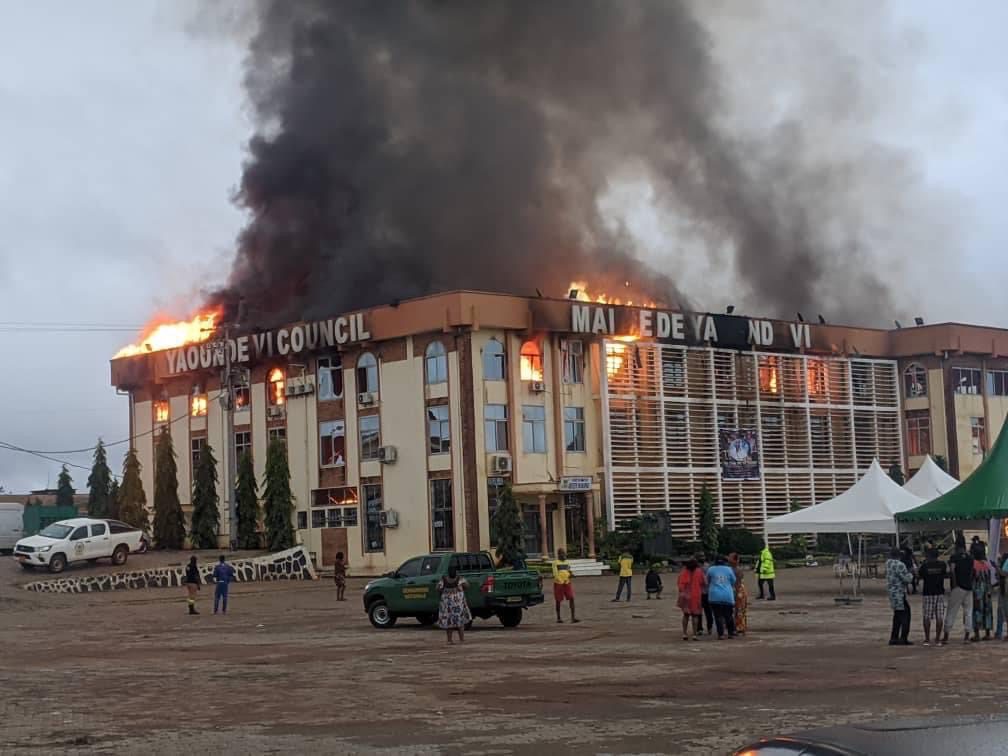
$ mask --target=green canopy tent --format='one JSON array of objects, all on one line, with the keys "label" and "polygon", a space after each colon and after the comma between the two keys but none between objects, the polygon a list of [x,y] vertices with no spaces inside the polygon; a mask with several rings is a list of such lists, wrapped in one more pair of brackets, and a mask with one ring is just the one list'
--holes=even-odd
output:
[{"label": "green canopy tent", "polygon": [[955,488],[921,506],[896,514],[896,518],[900,531],[923,530],[934,529],[934,523],[954,523],[954,529],[987,529],[991,521],[1008,518],[1008,433],[1001,432],[989,454],[975,471]]}]

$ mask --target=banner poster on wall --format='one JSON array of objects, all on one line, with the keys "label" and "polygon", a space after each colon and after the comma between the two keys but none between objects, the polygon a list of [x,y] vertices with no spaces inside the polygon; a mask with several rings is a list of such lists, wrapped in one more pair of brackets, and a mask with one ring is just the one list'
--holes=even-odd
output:
[{"label": "banner poster on wall", "polygon": [[719,435],[719,449],[723,480],[760,480],[759,448],[757,431],[742,429],[721,429]]}]

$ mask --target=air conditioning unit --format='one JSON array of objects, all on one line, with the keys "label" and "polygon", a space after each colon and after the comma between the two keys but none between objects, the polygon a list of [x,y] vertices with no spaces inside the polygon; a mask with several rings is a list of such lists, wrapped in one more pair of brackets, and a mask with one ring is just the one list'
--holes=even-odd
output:
[{"label": "air conditioning unit", "polygon": [[397,458],[397,450],[395,446],[383,446],[379,448],[379,461],[382,463],[388,464],[396,462]]},{"label": "air conditioning unit", "polygon": [[545,382],[541,381],[532,381],[530,384],[530,390],[534,393],[544,393],[546,390],[546,386]]},{"label": "air conditioning unit", "polygon": [[376,394],[369,392],[363,392],[358,394],[358,404],[364,406],[368,406],[376,404]]},{"label": "air conditioning unit", "polygon": [[492,471],[496,473],[512,473],[512,460],[510,456],[506,455],[497,455],[492,458]]},{"label": "air conditioning unit", "polygon": [[314,388],[311,383],[303,382],[298,382],[296,383],[288,383],[285,389],[285,395],[289,397],[294,396],[303,396],[313,393]]},{"label": "air conditioning unit", "polygon": [[272,418],[279,418],[284,416],[284,406],[271,406],[267,408],[267,417]]},{"label": "air conditioning unit", "polygon": [[398,512],[394,510],[384,510],[379,513],[380,525],[387,528],[394,528],[398,527]]}]

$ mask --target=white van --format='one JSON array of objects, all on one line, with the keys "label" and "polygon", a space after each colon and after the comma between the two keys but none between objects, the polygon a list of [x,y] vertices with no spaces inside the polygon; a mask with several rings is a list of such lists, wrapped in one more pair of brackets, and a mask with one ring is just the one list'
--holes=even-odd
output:
[{"label": "white van", "polygon": [[9,502],[0,504],[0,551],[12,550],[17,542],[23,535],[23,517],[24,507],[23,503]]}]

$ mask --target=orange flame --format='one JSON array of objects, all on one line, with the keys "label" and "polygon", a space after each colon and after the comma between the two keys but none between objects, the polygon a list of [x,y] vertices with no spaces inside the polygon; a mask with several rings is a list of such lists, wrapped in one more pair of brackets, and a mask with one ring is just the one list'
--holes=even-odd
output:
[{"label": "orange flame", "polygon": [[626,360],[627,344],[635,342],[640,338],[636,335],[614,336],[613,338],[617,343],[611,343],[607,345],[606,352],[606,366],[607,376],[611,378],[621,370]]},{"label": "orange flame", "polygon": [[[575,298],[577,301],[616,305],[635,306],[635,300],[629,298],[625,299],[619,296],[610,295],[606,293],[597,294],[589,292],[590,286],[586,281],[580,280],[571,282],[568,287],[569,291],[577,293]],[[658,303],[639,297],[636,301],[637,306],[648,308],[658,308]],[[627,280],[623,285],[630,293],[631,283]]]},{"label": "orange flame", "polygon": [[285,400],[285,376],[283,371],[279,368],[274,368],[269,374],[268,380],[270,385],[272,404],[279,406],[284,404]]},{"label": "orange flame", "polygon": [[146,329],[138,342],[122,348],[114,355],[115,359],[180,347],[187,344],[203,342],[210,338],[222,312],[218,309],[200,313],[188,321],[170,322],[159,319],[152,322]]}]

